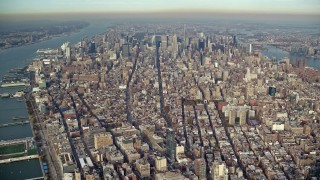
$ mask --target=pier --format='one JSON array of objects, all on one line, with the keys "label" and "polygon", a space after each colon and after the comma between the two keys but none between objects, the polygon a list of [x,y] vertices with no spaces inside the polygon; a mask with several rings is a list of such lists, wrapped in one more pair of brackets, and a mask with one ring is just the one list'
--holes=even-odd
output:
[{"label": "pier", "polygon": [[14,158],[4,159],[5,160],[0,160],[0,164],[6,163],[10,163],[13,162],[26,160],[39,158],[39,155],[29,155],[31,156],[26,156]]},{"label": "pier", "polygon": [[31,122],[29,121],[22,121],[20,122],[8,123],[4,124],[0,124],[0,128],[5,127],[12,126],[21,125],[28,124]]},{"label": "pier", "polygon": [[2,146],[21,143],[26,143],[30,141],[32,141],[33,138],[31,137],[25,137],[27,138],[18,139],[3,141],[4,140],[0,141],[0,146]]},{"label": "pier", "polygon": [[37,178],[25,179],[28,180],[35,180],[44,179],[44,177],[35,177]]},{"label": "pier", "polygon": [[11,119],[13,120],[19,120],[24,119],[28,119],[30,117],[24,116],[16,116]]}]

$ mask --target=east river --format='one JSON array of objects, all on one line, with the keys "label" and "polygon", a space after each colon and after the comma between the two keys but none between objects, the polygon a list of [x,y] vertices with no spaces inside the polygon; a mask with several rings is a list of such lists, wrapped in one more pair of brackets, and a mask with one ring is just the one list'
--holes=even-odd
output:
[{"label": "east river", "polygon": [[[49,48],[58,48],[65,42],[75,43],[80,41],[83,38],[87,36],[89,38],[107,31],[107,27],[110,26],[110,22],[92,21],[89,26],[75,33],[71,33],[70,35],[57,37],[44,41],[33,44],[2,50],[0,52],[0,78],[2,78],[10,69],[15,68],[23,67],[31,62],[36,55],[35,53],[38,49]],[[33,178],[42,176],[41,168],[39,160],[34,159],[32,160],[20,161],[7,164],[0,164],[0,179],[16,179],[14,180]],[[25,102],[17,101],[17,99],[11,98],[0,98],[0,124],[12,123],[15,122],[11,119],[15,116],[28,116]],[[27,137],[32,137],[32,132],[30,124],[24,124],[26,125],[21,125],[5,127],[0,128],[0,140],[9,140]],[[0,88],[0,93],[13,93],[24,88],[25,87],[15,87],[11,88]]]},{"label": "east river", "polygon": [[296,59],[302,58],[307,60],[307,66],[316,68],[320,69],[320,59],[316,59],[309,57],[304,57],[300,55],[296,54],[294,54],[284,51],[281,49],[274,46],[264,46],[269,50],[262,50],[261,53],[262,53],[271,59],[276,58],[277,60],[281,60],[282,58],[287,57],[291,60],[292,63],[294,63]]}]

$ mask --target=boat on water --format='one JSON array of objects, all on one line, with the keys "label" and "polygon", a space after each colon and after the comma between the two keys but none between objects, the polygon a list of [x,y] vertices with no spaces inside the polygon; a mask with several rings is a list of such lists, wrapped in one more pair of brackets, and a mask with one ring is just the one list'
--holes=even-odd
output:
[{"label": "boat on water", "polygon": [[11,119],[13,120],[19,120],[28,119],[28,117],[26,116],[16,116]]},{"label": "boat on water", "polygon": [[0,94],[0,97],[3,98],[9,98],[10,96],[10,94],[8,93],[2,93],[4,94]]},{"label": "boat on water", "polygon": [[10,87],[23,86],[27,86],[28,84],[24,82],[11,82],[7,83],[6,81],[6,83],[2,82],[2,85],[1,83],[0,87]]},{"label": "boat on water", "polygon": [[16,98],[22,98],[24,96],[24,92],[22,91],[18,91],[11,97]]},{"label": "boat on water", "polygon": [[18,98],[17,101],[19,102],[23,102],[25,100],[22,98]]}]

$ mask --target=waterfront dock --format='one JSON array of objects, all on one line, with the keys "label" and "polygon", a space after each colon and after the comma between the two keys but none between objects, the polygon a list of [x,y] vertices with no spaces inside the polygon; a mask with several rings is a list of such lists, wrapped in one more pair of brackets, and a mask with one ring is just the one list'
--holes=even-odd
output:
[{"label": "waterfront dock", "polygon": [[31,156],[26,156],[14,158],[4,159],[5,160],[0,160],[0,164],[6,163],[10,163],[13,162],[26,160],[39,158],[39,155],[29,155]]},{"label": "waterfront dock", "polygon": [[19,120],[24,119],[28,119],[30,117],[24,116],[16,116],[11,119],[13,120]]},{"label": "waterfront dock", "polygon": [[0,124],[0,128],[5,127],[19,125],[29,124],[31,122],[29,121],[23,121],[19,122],[9,123],[4,124]]},{"label": "waterfront dock", "polygon": [[35,180],[44,179],[44,177],[38,177],[34,178],[26,179],[27,180]]},{"label": "waterfront dock", "polygon": [[32,137],[28,137],[24,138],[18,139],[3,141],[4,140],[0,141],[0,146],[12,145],[13,144],[26,143],[30,141],[32,141]]}]

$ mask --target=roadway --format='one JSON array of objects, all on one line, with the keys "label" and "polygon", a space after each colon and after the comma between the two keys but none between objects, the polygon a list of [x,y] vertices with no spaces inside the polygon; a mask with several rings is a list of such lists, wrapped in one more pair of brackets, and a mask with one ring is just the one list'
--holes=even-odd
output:
[{"label": "roadway", "polygon": [[161,115],[165,120],[169,128],[173,128],[172,121],[168,115],[165,111],[164,109],[165,105],[163,93],[162,79],[161,75],[160,58],[159,51],[159,47],[157,47],[156,50],[156,61],[157,71],[159,87],[160,104],[160,109]]},{"label": "roadway", "polygon": [[[51,98],[52,98],[54,106],[57,108],[62,118],[63,125],[65,130],[66,133],[67,131],[67,138],[71,147],[72,153],[77,165],[78,169],[80,170],[81,178],[81,179],[85,179],[84,176],[84,172],[81,166],[79,159],[79,157],[76,150],[75,146],[72,141],[68,127],[66,123],[66,121],[62,112],[55,100],[55,99],[52,95],[48,89],[48,93]],[[60,87],[60,84],[59,85]]]},{"label": "roadway", "polygon": [[[77,122],[78,122],[78,128],[80,129],[80,133],[81,141],[84,145],[84,148],[87,154],[90,158],[93,163],[94,167],[94,168],[99,175],[100,178],[103,179],[103,173],[102,166],[96,162],[96,161],[88,147],[84,139],[83,128],[81,124],[80,116],[78,111],[77,110],[75,102],[73,96],[69,93],[68,93],[72,101],[73,108],[75,109]],[[75,93],[74,95],[76,95]]]},{"label": "roadway", "polygon": [[[60,168],[57,168],[57,166],[59,167],[55,162],[53,159],[52,155],[51,148],[44,145],[42,149],[44,150],[45,157],[46,163],[47,161],[50,177],[52,177],[54,179],[62,179],[62,172],[59,171]],[[35,102],[30,93],[29,95],[25,97],[29,97],[26,99],[29,100],[33,110],[35,119],[38,124],[39,126],[40,124],[40,131],[37,131],[40,135],[41,140],[46,144],[49,140],[46,133],[44,131],[45,127],[42,120],[41,119],[39,114],[38,109],[35,104]],[[41,166],[42,168],[42,163]]]}]

